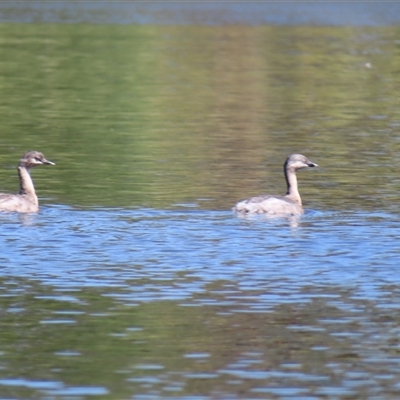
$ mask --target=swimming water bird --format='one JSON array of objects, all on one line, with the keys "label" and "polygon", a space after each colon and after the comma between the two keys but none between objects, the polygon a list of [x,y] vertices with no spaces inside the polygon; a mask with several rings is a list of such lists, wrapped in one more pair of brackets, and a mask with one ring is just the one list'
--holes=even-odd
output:
[{"label": "swimming water bird", "polygon": [[0,193],[0,211],[12,211],[26,213],[33,212],[37,212],[39,208],[38,203],[38,199],[36,195],[32,179],[30,175],[30,169],[39,165],[54,165],[56,164],[46,159],[42,153],[35,151],[31,151],[24,154],[22,158],[19,160],[18,169],[20,184],[20,189],[18,194],[14,194]]},{"label": "swimming water bird", "polygon": [[304,214],[301,198],[298,189],[296,171],[305,168],[318,166],[317,164],[307,159],[304,155],[298,154],[291,154],[286,160],[284,166],[284,170],[287,187],[287,192],[285,196],[278,196],[262,195],[244,200],[236,204],[233,208],[234,211],[242,215],[255,214],[267,214],[273,216],[296,215]]}]

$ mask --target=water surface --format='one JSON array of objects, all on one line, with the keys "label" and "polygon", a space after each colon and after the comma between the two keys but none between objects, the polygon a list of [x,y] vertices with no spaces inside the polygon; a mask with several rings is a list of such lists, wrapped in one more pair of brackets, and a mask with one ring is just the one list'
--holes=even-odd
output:
[{"label": "water surface", "polygon": [[258,1],[237,1],[233,2],[223,1],[212,2],[205,0],[189,1],[146,1],[89,1],[83,2],[22,0],[17,2],[4,0],[0,4],[0,22],[21,22],[38,23],[42,22],[65,23],[128,24],[196,25],[228,25],[242,24],[251,26],[268,24],[279,25],[368,26],[398,25],[399,21],[400,5],[395,2],[340,2],[317,0],[312,2],[300,1],[281,2],[277,1],[262,2]]},{"label": "water surface", "polygon": [[[199,26],[60,25],[54,24],[2,24],[0,47],[0,111],[2,123],[0,172],[1,192],[18,189],[15,165],[25,150],[38,149],[58,165],[32,171],[42,210],[33,215],[0,214],[0,302],[0,396],[8,399],[39,398],[81,399],[85,398],[184,399],[239,398],[314,399],[318,398],[399,398],[399,307],[398,238],[400,233],[398,161],[399,98],[399,31],[396,27],[378,28]],[[298,219],[238,218],[229,210],[236,201],[253,194],[285,192],[282,167],[286,155],[301,151],[321,167],[298,173],[306,214]]]}]

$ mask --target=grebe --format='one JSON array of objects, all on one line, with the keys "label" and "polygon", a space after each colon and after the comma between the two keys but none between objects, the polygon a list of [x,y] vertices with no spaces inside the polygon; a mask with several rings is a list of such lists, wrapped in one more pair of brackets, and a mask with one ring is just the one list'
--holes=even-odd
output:
[{"label": "grebe", "polygon": [[307,159],[304,155],[298,154],[291,154],[286,160],[284,166],[284,170],[287,187],[287,192],[285,196],[278,196],[262,195],[244,200],[238,203],[233,207],[233,211],[243,215],[250,214],[266,214],[278,216],[289,215],[299,215],[304,213],[301,198],[298,189],[296,171],[305,168],[318,166],[317,164]]},{"label": "grebe", "polygon": [[38,203],[38,199],[36,195],[32,179],[30,175],[30,169],[39,165],[54,165],[56,164],[46,159],[42,153],[35,151],[31,151],[24,154],[22,158],[19,160],[18,171],[20,182],[20,189],[18,194],[14,194],[0,193],[0,211],[11,211],[27,213],[32,212],[37,212],[39,208]]}]

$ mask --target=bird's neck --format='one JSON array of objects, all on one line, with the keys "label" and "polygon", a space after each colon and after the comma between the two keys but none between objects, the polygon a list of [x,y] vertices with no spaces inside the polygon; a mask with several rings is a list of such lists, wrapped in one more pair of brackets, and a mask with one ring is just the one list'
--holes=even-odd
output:
[{"label": "bird's neck", "polygon": [[26,167],[22,166],[18,166],[18,171],[20,182],[20,187],[19,194],[22,195],[26,195],[34,197],[36,197],[35,191],[32,179],[30,175],[29,171]]},{"label": "bird's neck", "polygon": [[287,184],[287,190],[286,197],[295,202],[301,206],[302,204],[301,198],[299,193],[298,188],[296,173],[293,169],[285,169],[285,176]]}]

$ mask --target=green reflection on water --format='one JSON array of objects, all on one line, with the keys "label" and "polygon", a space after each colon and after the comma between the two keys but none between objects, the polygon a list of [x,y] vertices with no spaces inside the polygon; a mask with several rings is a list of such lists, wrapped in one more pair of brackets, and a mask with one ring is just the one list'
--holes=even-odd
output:
[{"label": "green reflection on water", "polygon": [[[0,29],[0,100],[2,167],[12,167],[27,149],[39,149],[58,164],[56,169],[35,171],[35,182],[39,195],[55,203],[88,206],[145,206],[167,208],[183,202],[199,202],[199,207],[227,209],[238,199],[268,190],[279,193],[285,191],[280,166],[290,152],[303,152],[321,166],[321,172],[301,175],[301,190],[307,207],[337,209],[355,201],[360,207],[385,206],[382,196],[395,201],[399,187],[393,166],[397,161],[398,144],[397,133],[400,122],[398,102],[399,28],[255,27],[232,26],[222,27],[202,27],[27,24],[1,24]],[[1,190],[10,191],[18,187],[15,176],[6,169],[0,168]]]},{"label": "green reflection on water", "polygon": [[[282,387],[295,387],[314,395],[319,390],[329,390],[333,393],[346,386],[356,398],[359,393],[392,393],[393,385],[397,384],[398,339],[394,333],[400,321],[398,315],[388,315],[388,309],[376,307],[375,301],[356,299],[355,293],[345,288],[315,286],[303,289],[303,294],[312,298],[304,302],[296,300],[267,309],[252,309],[258,297],[264,295],[265,291],[238,291],[232,296],[233,284],[226,282],[214,282],[197,300],[212,300],[208,305],[196,306],[196,299],[187,300],[184,307],[175,301],[145,302],[134,305],[124,304],[104,295],[104,291],[88,288],[82,291],[60,293],[42,285],[20,279],[2,281],[3,295],[1,300],[0,343],[0,365],[2,372],[0,383],[0,395],[5,398],[42,398],[55,395],[53,389],[27,388],[22,385],[7,386],[3,380],[20,378],[32,383],[59,382],[64,390],[86,387],[102,388],[108,392],[105,398],[131,398],[133,394],[161,396],[172,390],[177,395],[199,395],[215,397],[219,394],[240,394],[246,398],[257,388],[272,389]],[[374,379],[378,373],[387,374],[388,378],[374,383],[373,387],[351,386],[350,374],[356,371],[365,378]],[[114,288],[113,295],[126,294],[123,290]],[[68,398],[61,390],[59,398]],[[370,357],[376,357],[374,362],[370,363]],[[70,398],[83,398],[76,394]]]}]

